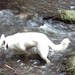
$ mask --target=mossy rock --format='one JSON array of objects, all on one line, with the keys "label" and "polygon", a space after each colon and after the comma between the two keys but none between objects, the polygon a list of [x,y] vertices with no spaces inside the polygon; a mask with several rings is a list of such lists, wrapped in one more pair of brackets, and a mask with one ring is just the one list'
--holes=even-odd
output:
[{"label": "mossy rock", "polygon": [[72,56],[68,58],[65,62],[65,71],[72,75],[75,75],[75,56]]},{"label": "mossy rock", "polygon": [[60,18],[64,21],[68,21],[72,23],[75,22],[75,10],[58,10],[59,15],[60,13]]},{"label": "mossy rock", "polygon": [[71,10],[61,9],[63,10],[59,10],[55,12],[52,12],[42,18],[46,20],[48,19],[52,19],[58,21],[56,20],[61,21],[68,23],[75,23],[75,10]]},{"label": "mossy rock", "polygon": [[0,70],[0,75],[9,75],[7,72],[1,71]]}]

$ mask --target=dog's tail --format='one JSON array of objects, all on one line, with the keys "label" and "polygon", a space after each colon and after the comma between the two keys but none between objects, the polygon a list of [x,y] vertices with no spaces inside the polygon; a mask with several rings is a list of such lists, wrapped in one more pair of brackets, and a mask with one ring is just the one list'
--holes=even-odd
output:
[{"label": "dog's tail", "polygon": [[67,49],[68,46],[70,42],[71,41],[67,38],[66,38],[62,40],[60,44],[57,45],[55,44],[50,40],[49,41],[48,46],[52,48],[50,49],[57,51],[61,51]]}]

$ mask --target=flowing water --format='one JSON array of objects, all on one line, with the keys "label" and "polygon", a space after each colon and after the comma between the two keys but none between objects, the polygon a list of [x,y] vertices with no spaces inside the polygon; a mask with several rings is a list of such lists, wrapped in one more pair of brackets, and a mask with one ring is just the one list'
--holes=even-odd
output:
[{"label": "flowing water", "polygon": [[[51,19],[47,20],[43,20],[43,16],[41,14],[41,16],[37,13],[35,13],[39,11],[35,9],[37,8],[38,10],[39,8],[37,6],[40,5],[41,5],[41,1],[39,2],[37,2],[36,6],[37,7],[35,8],[34,9],[35,5],[33,7],[31,3],[31,5],[32,7],[27,6],[28,11],[32,13],[34,13],[32,17],[28,19],[24,18],[24,16],[18,14],[14,14],[14,11],[10,10],[6,9],[8,10],[1,10],[0,13],[0,36],[1,34],[5,34],[5,36],[6,36],[19,32],[29,32],[27,31],[34,32],[40,32],[46,34],[49,38],[51,40],[56,44],[59,44],[61,41],[62,40],[66,37],[70,39],[72,43],[70,45],[65,51],[59,52],[55,52],[51,50],[50,51],[48,55],[49,60],[51,61],[51,65],[48,67],[44,61],[37,55],[33,56],[28,58],[21,55],[22,56],[17,55],[7,59],[6,56],[7,52],[3,50],[3,51],[0,52],[0,62],[1,66],[3,64],[0,68],[3,72],[3,70],[5,71],[9,71],[9,68],[5,66],[4,66],[5,64],[10,66],[11,67],[17,72],[20,74],[18,75],[64,75],[61,71],[62,66],[62,62],[65,58],[66,55],[71,52],[74,51],[75,47],[74,44],[75,46],[75,25],[73,24],[66,24],[62,22],[53,22]],[[56,1],[54,0],[52,1],[50,1],[51,3],[52,4],[52,2],[54,7],[52,7],[51,11],[53,11],[57,9],[67,8],[72,9],[75,7],[73,3],[74,2],[73,0],[68,2],[68,0],[64,0],[66,1],[64,2],[61,0]],[[49,7],[50,9],[52,5],[50,5],[45,11],[46,6],[44,9],[43,7],[45,3],[48,3],[49,6],[49,1],[49,0],[44,1],[45,0],[41,0],[43,1],[43,6],[40,8],[41,11],[41,9],[45,12],[43,13],[48,12],[49,14]],[[11,74],[14,75],[15,75],[15,73]],[[29,1],[28,1],[29,3],[31,2]],[[33,3],[33,1],[31,1],[32,3]],[[11,73],[11,72],[12,71],[8,72]],[[23,8],[25,9],[24,6]],[[43,42],[45,43],[44,40]],[[36,48],[31,48],[34,49]],[[9,52],[8,55],[9,57]],[[34,4],[35,2],[34,0]],[[41,37],[40,39],[42,39]],[[13,41],[15,41],[14,39]],[[67,2],[69,3],[66,3]],[[68,5],[65,5],[66,4]],[[64,5],[66,6],[63,6]]]}]

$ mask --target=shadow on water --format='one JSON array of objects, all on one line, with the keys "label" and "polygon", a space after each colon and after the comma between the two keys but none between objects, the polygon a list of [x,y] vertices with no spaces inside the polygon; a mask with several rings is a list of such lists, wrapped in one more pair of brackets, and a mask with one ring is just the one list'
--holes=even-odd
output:
[{"label": "shadow on water", "polygon": [[[10,56],[9,55],[11,54],[11,50],[10,52],[4,51],[5,50],[0,51],[0,71],[7,72],[8,74],[9,75],[64,75],[60,70],[62,67],[62,62],[64,58],[65,60],[65,55],[69,53],[75,49],[75,31],[74,33],[75,29],[75,25],[71,24],[67,24],[60,22],[54,22],[50,19],[51,20],[47,20],[47,21],[42,19],[42,16],[40,16],[37,14],[36,13],[31,16],[30,18],[26,18],[23,16],[19,14],[15,14],[13,10],[3,10],[1,11],[0,12],[0,35],[3,34],[7,35],[6,36],[19,32],[29,32],[27,31],[34,32],[41,32],[47,35],[49,38],[51,40],[56,44],[60,43],[63,38],[68,37],[72,42],[70,46],[69,46],[67,50],[60,52],[55,52],[51,50],[49,52],[48,57],[51,62],[51,64],[48,68],[46,65],[46,62],[43,60],[37,55],[33,55],[29,57],[21,55],[17,55],[13,56],[10,58],[6,58],[6,55]],[[28,10],[26,10],[32,13],[34,12],[29,10],[35,10],[34,13],[36,10],[36,9],[32,9],[33,7],[32,8],[28,6],[27,5]],[[56,1],[58,2],[54,1],[51,2],[50,0],[51,4],[55,4],[53,3],[55,2],[59,4],[59,6],[61,5],[60,0]],[[41,7],[39,11],[37,10],[38,13],[42,8],[43,8],[45,14],[46,9],[42,7]],[[50,5],[48,8],[47,12],[49,11],[52,5]],[[56,5],[58,9],[65,8],[63,7],[65,6],[58,8],[58,5]],[[62,5],[66,4],[64,3],[66,2],[62,3]],[[34,48],[30,49],[32,50],[36,49]],[[38,6],[38,2],[37,5],[33,5],[36,6]],[[50,10],[56,9],[54,8]],[[36,2],[31,1],[34,3]],[[38,7],[35,8],[39,9]],[[28,1],[29,3],[31,2],[29,1]],[[67,6],[65,7],[66,9],[67,7]],[[50,4],[49,2],[48,5]],[[69,0],[65,0],[67,1]],[[41,5],[40,3],[39,5]],[[72,6],[71,4],[70,6]]]}]

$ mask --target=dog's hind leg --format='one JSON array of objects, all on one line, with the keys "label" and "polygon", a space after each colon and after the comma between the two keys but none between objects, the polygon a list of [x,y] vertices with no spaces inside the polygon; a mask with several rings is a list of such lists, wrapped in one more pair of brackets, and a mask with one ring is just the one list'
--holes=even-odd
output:
[{"label": "dog's hind leg", "polygon": [[46,61],[48,66],[50,65],[50,61],[47,57],[49,51],[49,47],[43,44],[44,45],[38,44],[37,47],[38,55],[39,53],[40,57]]}]

